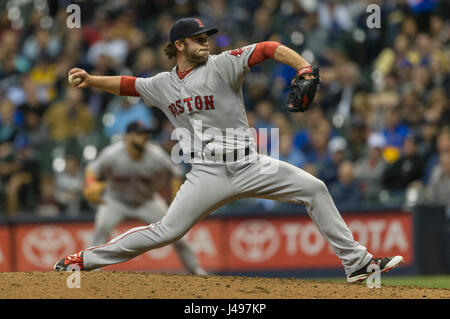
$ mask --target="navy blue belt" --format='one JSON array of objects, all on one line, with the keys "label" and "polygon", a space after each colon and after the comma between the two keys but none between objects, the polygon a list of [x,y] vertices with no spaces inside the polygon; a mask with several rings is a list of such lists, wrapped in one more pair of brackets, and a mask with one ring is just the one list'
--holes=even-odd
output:
[{"label": "navy blue belt", "polygon": [[[222,158],[223,162],[232,161],[236,161],[241,152],[239,150],[235,150],[231,153],[233,153],[233,157],[231,159],[230,152],[222,154]],[[249,155],[250,153],[250,148],[248,147],[244,149],[244,157]],[[191,159],[198,158],[195,154],[199,154],[195,152],[191,152]],[[215,155],[214,151],[212,151],[211,154],[211,160],[213,159]]]}]

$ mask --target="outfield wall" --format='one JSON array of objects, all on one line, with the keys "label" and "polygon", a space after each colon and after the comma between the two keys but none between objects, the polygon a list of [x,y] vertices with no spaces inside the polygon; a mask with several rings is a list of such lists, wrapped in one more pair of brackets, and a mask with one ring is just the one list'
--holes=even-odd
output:
[{"label": "outfield wall", "polygon": [[[222,212],[211,216],[195,225],[186,235],[204,267],[211,273],[224,274],[294,276],[305,276],[313,274],[334,275],[343,271],[339,260],[306,213],[279,212],[263,213],[253,211],[236,213]],[[448,265],[448,222],[443,208],[417,207],[412,213],[401,209],[343,212],[342,216],[352,231],[356,240],[367,247],[375,255],[402,255],[406,261],[402,268],[410,274],[450,273]],[[51,269],[56,260],[64,256],[88,247],[93,235],[93,220],[91,216],[83,219],[17,219],[0,222],[0,271],[45,271]],[[127,262],[107,267],[104,270],[134,271],[183,272],[183,268],[172,246],[168,246],[150,251]],[[128,221],[119,225],[113,232],[113,237],[129,229],[143,224],[137,221]]]}]

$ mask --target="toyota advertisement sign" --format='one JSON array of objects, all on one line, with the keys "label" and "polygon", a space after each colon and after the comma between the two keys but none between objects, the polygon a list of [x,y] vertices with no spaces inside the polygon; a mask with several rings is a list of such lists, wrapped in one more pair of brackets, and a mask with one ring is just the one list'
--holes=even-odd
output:
[{"label": "toyota advertisement sign", "polygon": [[[226,268],[230,271],[284,269],[289,270],[323,268],[341,268],[341,263],[317,228],[307,216],[303,218],[294,217],[259,219],[239,219],[228,221],[225,235],[229,248]],[[375,255],[402,255],[407,263],[411,263],[413,258],[413,244],[412,221],[410,214],[382,214],[378,215],[355,215],[344,217],[356,240],[368,248],[369,252]]]},{"label": "toyota advertisement sign", "polygon": [[[50,270],[58,259],[88,247],[94,234],[93,229],[93,223],[87,222],[79,223],[65,223],[16,225],[15,234],[15,242],[17,246],[16,271]],[[184,270],[172,246],[167,246],[158,249],[152,250],[127,262],[107,267],[105,270],[142,271],[169,271],[178,272]],[[220,252],[218,248],[221,244],[216,242],[213,234],[217,233],[218,224],[206,221],[198,225],[187,234],[186,238],[193,246],[205,268],[216,269],[220,268]],[[144,225],[142,223],[129,221],[119,225],[111,235],[112,238],[131,228]]]},{"label": "toyota advertisement sign", "polygon": [[[211,272],[267,271],[275,270],[337,269],[342,267],[340,262],[325,239],[307,215],[293,216],[260,216],[256,218],[233,217],[225,218],[208,218],[197,223],[184,237],[191,244],[204,268]],[[93,234],[93,222],[60,222],[41,224],[37,223],[0,225],[0,271],[34,271],[50,270],[55,262],[64,256],[89,247]],[[409,213],[393,211],[388,213],[371,213],[344,215],[344,219],[353,233],[355,239],[365,246],[373,255],[402,255],[407,265],[412,263],[414,258],[413,227],[412,217]],[[166,246],[146,253],[124,263],[108,266],[104,270],[184,272],[184,270],[172,246]],[[133,227],[142,226],[140,222],[128,221],[119,225],[110,236],[112,238]]]}]

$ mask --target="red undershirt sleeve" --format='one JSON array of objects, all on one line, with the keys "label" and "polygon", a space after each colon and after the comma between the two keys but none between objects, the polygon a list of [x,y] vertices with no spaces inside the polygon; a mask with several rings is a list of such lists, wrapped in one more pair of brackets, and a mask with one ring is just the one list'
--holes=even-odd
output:
[{"label": "red undershirt sleeve", "polygon": [[126,76],[121,76],[120,89],[120,96],[140,96],[138,92],[136,91],[135,86],[136,77]]},{"label": "red undershirt sleeve", "polygon": [[252,53],[248,61],[248,65],[250,68],[257,64],[261,63],[262,62],[267,59],[273,59],[275,51],[276,48],[280,45],[281,45],[279,42],[275,41],[264,41],[266,42],[261,42],[256,44],[255,48]]}]

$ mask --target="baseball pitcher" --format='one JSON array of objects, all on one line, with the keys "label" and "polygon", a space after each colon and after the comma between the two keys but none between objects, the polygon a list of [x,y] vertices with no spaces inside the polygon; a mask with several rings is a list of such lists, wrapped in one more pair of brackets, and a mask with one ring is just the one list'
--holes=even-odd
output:
[{"label": "baseball pitcher", "polygon": [[350,230],[341,217],[324,183],[300,168],[257,152],[247,119],[243,100],[242,87],[245,76],[253,66],[269,58],[297,69],[291,84],[291,90],[286,107],[293,112],[304,112],[310,107],[320,82],[319,71],[293,50],[275,41],[257,43],[216,55],[210,55],[208,37],[218,32],[216,28],[207,28],[199,18],[184,18],[177,21],[170,30],[170,42],[166,48],[166,54],[177,61],[171,72],[162,72],[149,78],[138,78],[123,76],[94,76],[79,68],[70,69],[69,75],[78,80],[75,88],[93,87],[116,95],[140,96],[147,105],[159,107],[174,125],[183,154],[192,158],[192,167],[164,217],[159,221],[144,227],[134,228],[118,236],[105,245],[98,247],[91,247],[61,259],[54,266],[54,270],[65,270],[75,265],[86,271],[128,260],[145,252],[177,241],[197,222],[223,205],[242,198],[256,197],[305,205],[309,215],[342,263],[349,282],[360,282],[373,273],[368,269],[371,264],[376,264],[382,273],[399,265],[403,260],[402,256],[386,257],[376,257],[369,253],[366,248],[355,241]]}]

